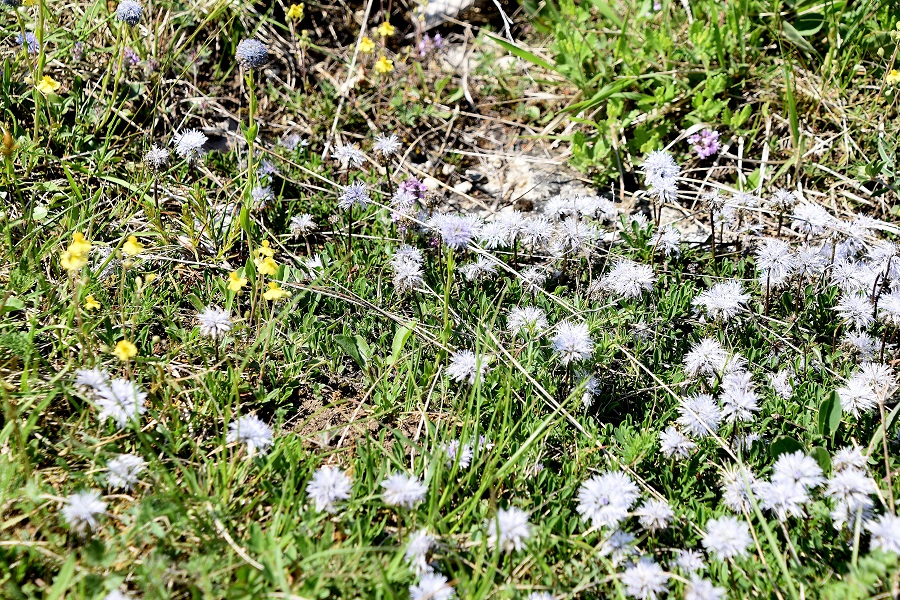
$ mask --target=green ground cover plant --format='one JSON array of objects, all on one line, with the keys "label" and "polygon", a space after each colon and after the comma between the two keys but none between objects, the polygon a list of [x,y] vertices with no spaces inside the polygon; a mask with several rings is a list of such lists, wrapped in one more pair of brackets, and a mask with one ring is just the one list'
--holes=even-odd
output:
[{"label": "green ground cover plant", "polygon": [[[552,2],[483,8],[484,15],[425,32],[408,22],[406,4],[239,4],[217,0],[101,3],[3,0],[0,286],[0,598],[411,598],[637,598],[892,598],[899,594],[897,333],[900,323],[900,248],[897,244],[895,158],[900,13],[889,3]],[[459,185],[478,153],[501,155],[497,132],[529,142],[546,141],[583,174],[592,192],[562,193],[529,205]]]}]

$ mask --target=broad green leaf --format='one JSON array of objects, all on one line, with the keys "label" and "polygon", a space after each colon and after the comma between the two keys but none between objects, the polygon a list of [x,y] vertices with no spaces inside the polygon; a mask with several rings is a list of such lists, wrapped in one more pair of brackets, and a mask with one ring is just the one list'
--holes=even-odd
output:
[{"label": "broad green leaf", "polygon": [[19,298],[15,297],[9,297],[3,305],[2,310],[0,314],[10,312],[23,309],[25,305],[24,301]]},{"label": "broad green leaf", "polygon": [[822,469],[826,474],[831,472],[832,468],[831,458],[828,452],[825,448],[817,446],[812,449],[809,455],[814,458]]},{"label": "broad green leaf", "polygon": [[397,363],[405,345],[412,333],[413,322],[407,325],[399,327],[395,334],[392,344],[392,350],[389,365],[393,365]]},{"label": "broad green leaf", "polygon": [[354,360],[361,369],[365,370],[367,363],[366,358],[358,345],[359,336],[351,336],[339,334],[334,336],[335,342],[343,349],[346,354]]},{"label": "broad green leaf", "polygon": [[832,438],[839,426],[842,413],[842,410],[839,397],[836,391],[832,391],[821,404],[818,417],[819,432],[823,437]]},{"label": "broad green leaf", "polygon": [[799,35],[806,37],[813,35],[819,31],[824,26],[824,17],[821,13],[813,12],[800,15],[793,21],[792,25]]},{"label": "broad green leaf", "polygon": [[787,40],[808,53],[816,55],[818,54],[813,47],[791,24],[786,21],[782,22],[782,34]]},{"label": "broad green leaf", "polygon": [[770,449],[771,457],[776,458],[783,453],[792,453],[803,449],[802,445],[796,440],[787,436],[780,436],[771,444]]}]

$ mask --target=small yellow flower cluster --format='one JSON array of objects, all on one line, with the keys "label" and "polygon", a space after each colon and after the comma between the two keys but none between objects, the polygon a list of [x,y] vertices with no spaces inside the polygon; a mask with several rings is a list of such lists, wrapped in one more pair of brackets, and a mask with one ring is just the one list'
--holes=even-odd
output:
[{"label": "small yellow flower cluster", "polygon": [[[375,63],[374,68],[377,73],[385,74],[394,71],[394,66],[393,61],[389,59],[385,55],[381,55]],[[376,49],[376,44],[370,37],[366,36],[359,41],[359,51],[364,54],[372,53]],[[395,27],[385,20],[375,31],[380,37],[385,38],[392,36],[395,32]]]},{"label": "small yellow flower cluster", "polygon": [[374,41],[367,36],[363,37],[359,44],[359,52],[366,54],[373,52],[376,46]]},{"label": "small yellow flower cluster", "polygon": [[291,296],[290,292],[280,287],[278,283],[279,282],[271,281],[268,284],[268,289],[264,292],[263,297],[267,300],[272,301],[276,301]]},{"label": "small yellow flower cluster", "polygon": [[243,277],[239,275],[238,271],[234,271],[229,274],[228,283],[228,287],[231,291],[236,293],[240,291],[248,282],[247,278]]},{"label": "small yellow flower cluster", "polygon": [[377,33],[382,37],[388,37],[392,36],[395,32],[395,28],[388,21],[384,21],[377,29]]},{"label": "small yellow flower cluster", "polygon": [[305,4],[301,3],[299,4],[292,4],[286,14],[286,17],[291,20],[302,20],[304,16]]},{"label": "small yellow flower cluster", "polygon": [[391,72],[394,68],[392,60],[388,59],[384,56],[381,56],[377,61],[374,66],[376,72],[384,74]]},{"label": "small yellow flower cluster", "polygon": [[264,240],[260,248],[257,249],[256,253],[256,257],[254,261],[257,270],[261,275],[270,276],[276,274],[278,266],[277,262],[274,259],[274,250],[270,246],[268,240]]},{"label": "small yellow flower cluster", "polygon": [[897,69],[893,69],[886,75],[886,83],[890,85],[895,85],[900,83],[900,73]]},{"label": "small yellow flower cluster", "polygon": [[73,273],[78,271],[86,265],[88,261],[87,257],[92,247],[91,242],[85,239],[82,233],[76,231],[73,235],[73,240],[68,247],[62,254],[60,260],[62,267]]},{"label": "small yellow flower cluster", "polygon": [[[254,264],[258,273],[264,276],[274,276],[277,272],[278,264],[274,259],[275,250],[272,249],[268,240],[264,240],[261,245],[255,252]],[[268,289],[263,293],[263,297],[267,300],[274,301],[283,299],[289,297],[292,293],[280,287],[279,283],[275,281],[270,281],[267,285]],[[234,271],[229,274],[228,283],[227,283],[229,290],[236,293],[240,291],[248,282],[247,278],[241,276],[238,271]]]}]

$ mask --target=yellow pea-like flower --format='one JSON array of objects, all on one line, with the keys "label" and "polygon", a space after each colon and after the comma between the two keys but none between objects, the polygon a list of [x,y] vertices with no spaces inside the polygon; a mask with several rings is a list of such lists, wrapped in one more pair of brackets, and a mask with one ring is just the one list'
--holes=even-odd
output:
[{"label": "yellow pea-like flower", "polygon": [[123,252],[128,256],[134,256],[140,253],[144,250],[144,246],[138,241],[136,237],[132,235],[128,237],[126,242],[122,248]]},{"label": "yellow pea-like flower", "polygon": [[45,75],[41,81],[36,84],[36,88],[45,96],[56,92],[60,87],[60,83],[56,81],[51,77],[49,75]]},{"label": "yellow pea-like flower", "polygon": [[304,15],[305,3],[301,3],[299,4],[292,4],[286,14],[286,18],[294,20],[302,20]]},{"label": "yellow pea-like flower", "polygon": [[256,261],[257,270],[260,274],[268,276],[274,275],[277,271],[278,263],[272,258],[268,256]]},{"label": "yellow pea-like flower", "polygon": [[228,283],[228,287],[230,291],[235,292],[239,292],[248,282],[247,278],[240,276],[237,271],[234,271],[229,274]]},{"label": "yellow pea-like flower", "polygon": [[113,350],[113,354],[120,360],[124,362],[134,358],[137,354],[137,348],[132,342],[123,339],[118,342]]},{"label": "yellow pea-like flower", "polygon": [[392,36],[395,32],[395,27],[391,25],[388,21],[384,21],[377,29],[377,33],[382,37],[388,37]]},{"label": "yellow pea-like flower", "polygon": [[370,53],[374,51],[375,47],[375,42],[367,36],[363,37],[359,44],[359,51],[362,53]]},{"label": "yellow pea-like flower", "polygon": [[266,300],[273,301],[279,300],[291,296],[290,292],[280,287],[278,283],[273,281],[268,283],[268,290],[265,291],[263,295]]},{"label": "yellow pea-like flower", "polygon": [[392,60],[388,59],[384,56],[381,56],[376,62],[374,66],[376,72],[384,74],[393,71],[394,68]]}]

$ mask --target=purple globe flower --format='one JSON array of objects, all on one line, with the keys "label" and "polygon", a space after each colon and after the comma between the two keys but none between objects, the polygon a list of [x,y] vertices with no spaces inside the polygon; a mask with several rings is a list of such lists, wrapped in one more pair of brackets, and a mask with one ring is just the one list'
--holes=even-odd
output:
[{"label": "purple globe flower", "polygon": [[718,132],[707,128],[698,133],[693,135],[688,138],[688,142],[692,144],[694,150],[700,159],[705,159],[716,154],[720,150],[721,146]]}]

